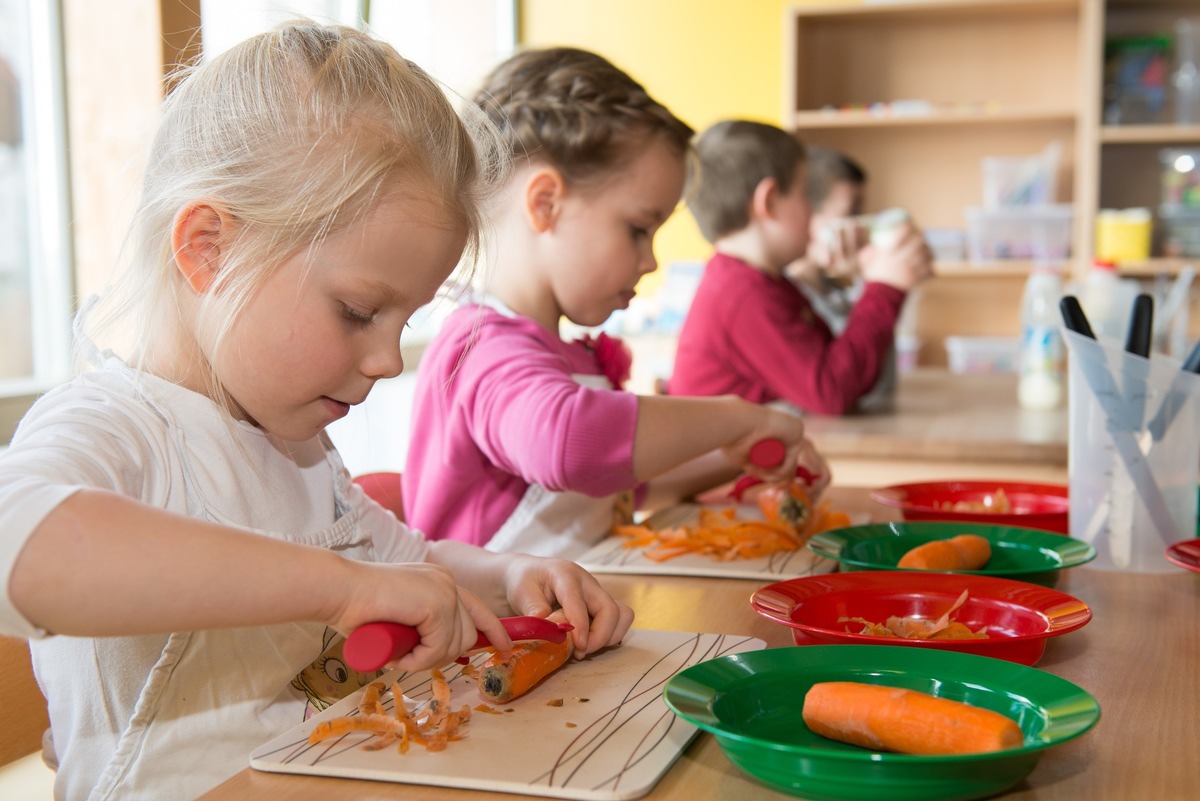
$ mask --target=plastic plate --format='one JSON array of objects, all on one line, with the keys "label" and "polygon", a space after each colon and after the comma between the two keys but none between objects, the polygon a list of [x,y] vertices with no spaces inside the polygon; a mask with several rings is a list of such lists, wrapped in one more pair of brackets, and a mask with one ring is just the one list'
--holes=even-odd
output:
[{"label": "plastic plate", "polygon": [[[1092,614],[1087,604],[1074,597],[1046,587],[1008,579],[971,575],[898,571],[862,571],[805,577],[771,584],[752,593],[751,606],[759,614],[789,628],[797,645],[830,644],[874,644],[927,648],[977,654],[1034,666],[1043,655],[1048,639],[1079,629],[1091,620]],[[915,616],[936,621],[966,589],[969,599],[950,617],[976,632],[986,625],[988,637],[977,639],[911,639],[861,634],[863,624],[838,620],[849,617],[883,624],[890,616]]]},{"label": "plastic plate", "polygon": [[1081,541],[1050,532],[1028,528],[977,523],[938,521],[907,521],[854,526],[823,532],[810,539],[808,547],[819,555],[832,559],[851,569],[898,570],[897,563],[905,552],[931,540],[949,538],[958,534],[976,534],[989,540],[992,551],[991,559],[981,570],[958,572],[963,575],[974,574],[1001,577],[1053,587],[1059,581],[1061,570],[1086,563],[1096,557],[1095,548]]},{"label": "plastic plate", "polygon": [[1200,539],[1189,539],[1174,543],[1165,549],[1165,557],[1171,563],[1188,570],[1195,572],[1200,572]]},{"label": "plastic plate", "polygon": [[[1069,510],[1068,487],[1064,485],[1001,481],[945,481],[899,484],[873,490],[870,495],[872,500],[900,511],[905,520],[953,520],[1023,526],[1065,534],[1069,533],[1068,514]],[[997,491],[1002,489],[1009,505],[1010,511],[953,510],[955,504],[981,505],[994,503]]]},{"label": "plastic plate", "polygon": [[[717,658],[683,670],[669,681],[663,693],[668,706],[681,718],[714,735],[730,762],[774,789],[816,801],[943,801],[980,798],[1002,792],[1019,783],[1032,771],[1045,750],[1079,736],[1096,724],[1101,710],[1092,695],[1065,680],[1033,668],[971,654],[869,645],[831,645],[777,648]],[[821,737],[807,728],[801,717],[804,696],[812,684],[824,681],[857,681],[908,688],[994,710],[1015,719],[1026,737],[1022,747],[992,753],[948,756],[917,756],[875,752]]]}]

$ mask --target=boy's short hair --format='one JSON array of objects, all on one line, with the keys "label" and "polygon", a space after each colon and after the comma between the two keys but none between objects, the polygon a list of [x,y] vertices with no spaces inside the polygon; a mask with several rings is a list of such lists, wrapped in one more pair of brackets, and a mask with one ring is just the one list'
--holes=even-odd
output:
[{"label": "boy's short hair", "polygon": [[807,170],[806,187],[807,199],[814,209],[824,202],[835,184],[843,182],[859,187],[865,186],[867,179],[866,171],[858,162],[841,152],[828,148],[810,145],[806,149]]},{"label": "boy's short hair", "polygon": [[744,120],[727,120],[715,124],[700,135],[694,144],[700,165],[697,183],[688,196],[687,204],[703,235],[710,243],[746,227],[750,220],[750,206],[755,189],[762,180],[772,177],[784,192],[788,191],[796,177],[796,168],[805,161],[805,148],[797,138],[774,125]]}]

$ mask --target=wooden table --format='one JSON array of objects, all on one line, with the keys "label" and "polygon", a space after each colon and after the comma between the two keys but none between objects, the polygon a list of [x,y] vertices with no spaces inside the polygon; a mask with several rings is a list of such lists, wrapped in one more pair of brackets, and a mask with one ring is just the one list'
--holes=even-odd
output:
[{"label": "wooden table", "polygon": [[[1080,567],[1069,571],[1058,588],[1089,603],[1095,619],[1079,631],[1051,640],[1038,667],[1079,685],[1098,698],[1103,714],[1097,726],[1080,738],[1046,752],[1028,780],[1001,797],[1007,801],[1080,801],[1150,799],[1169,801],[1200,798],[1200,575],[1181,570],[1168,574],[1125,574]],[[640,628],[750,634],[774,647],[791,645],[789,633],[751,612],[747,600],[759,583],[746,580],[602,575],[604,586],[636,609]],[[203,797],[203,801],[326,801],[330,798],[382,801],[417,798],[450,801],[489,801],[530,797],[376,782],[263,773],[247,768]],[[712,736],[702,732],[646,798],[652,801],[694,801],[711,798],[762,801],[789,797],[760,784],[729,763]],[[850,511],[869,511],[876,520],[889,519],[889,512],[870,502],[863,490],[836,488],[830,492],[835,504]]]},{"label": "wooden table", "polygon": [[1012,374],[953,374],[943,369],[923,368],[899,376],[894,408],[891,412],[837,417],[806,416],[808,434],[832,465],[835,482],[841,486],[873,487],[915,481],[946,479],[1004,479],[1067,483],[1068,417],[1066,404],[1048,412],[1023,409],[1017,403],[1017,377]]}]

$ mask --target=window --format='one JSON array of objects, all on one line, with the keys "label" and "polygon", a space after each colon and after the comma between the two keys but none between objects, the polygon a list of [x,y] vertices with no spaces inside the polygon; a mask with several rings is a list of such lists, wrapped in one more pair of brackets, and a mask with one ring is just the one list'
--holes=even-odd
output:
[{"label": "window", "polygon": [[318,21],[357,25],[361,20],[372,33],[390,43],[407,58],[418,64],[459,95],[469,95],[489,69],[512,52],[516,38],[515,0],[377,0],[373,3],[368,0],[201,0],[202,38],[205,54],[221,52],[241,40],[289,19],[303,16]]},{"label": "window", "polygon": [[[516,40],[515,0],[343,0],[203,0],[201,7],[202,38],[205,55],[220,52],[247,37],[300,15],[317,21],[359,25],[360,19],[374,35],[392,44],[402,55],[418,64],[459,97],[470,97],[488,71],[514,51]],[[404,468],[409,439],[409,415],[422,340],[431,337],[448,306],[431,306],[411,321],[412,330],[404,335],[405,372],[397,378],[378,382],[366,401],[327,429],[352,474],[380,471],[398,471]]]},{"label": "window", "polygon": [[71,289],[69,249],[66,233],[67,206],[60,18],[58,3],[39,0],[0,0],[0,445],[7,443],[17,422],[37,394],[66,378],[70,372],[70,333]]}]

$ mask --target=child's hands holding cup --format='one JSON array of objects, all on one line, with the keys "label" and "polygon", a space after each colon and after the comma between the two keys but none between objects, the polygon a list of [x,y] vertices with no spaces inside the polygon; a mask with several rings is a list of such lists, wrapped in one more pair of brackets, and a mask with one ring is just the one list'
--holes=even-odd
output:
[{"label": "child's hands holding cup", "polygon": [[906,292],[933,275],[933,255],[920,230],[901,209],[880,214],[872,231],[870,244],[860,252],[861,274],[865,281],[883,283]]}]

